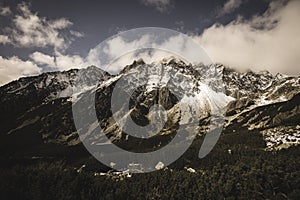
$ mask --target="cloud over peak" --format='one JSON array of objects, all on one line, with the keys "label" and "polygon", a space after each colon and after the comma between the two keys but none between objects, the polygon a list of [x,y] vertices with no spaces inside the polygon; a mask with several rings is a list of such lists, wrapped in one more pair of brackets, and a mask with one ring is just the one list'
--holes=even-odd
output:
[{"label": "cloud over peak", "polygon": [[268,70],[273,73],[287,73],[291,75],[299,75],[300,42],[299,38],[300,32],[300,28],[298,19],[300,18],[300,1],[275,1],[271,2],[267,11],[262,15],[254,16],[251,20],[246,20],[241,17],[239,17],[226,25],[215,24],[205,30],[202,35],[194,37],[207,51],[214,61],[222,63],[242,70],[251,69],[257,71],[264,70]]},{"label": "cloud over peak", "polygon": [[30,61],[24,61],[19,58],[15,56],[9,58],[5,58],[1,56],[0,57],[0,85],[2,85],[9,82],[9,81],[14,80],[22,76],[34,75],[35,74],[41,73],[42,69],[37,66],[34,62]]},{"label": "cloud over peak", "polygon": [[56,55],[54,56],[49,55],[39,52],[34,52],[29,56],[36,64],[48,67],[53,69],[62,71],[63,70],[67,70],[73,68],[79,68],[86,67],[85,64],[84,59],[81,57],[77,55],[64,55],[60,53],[56,53]]}]

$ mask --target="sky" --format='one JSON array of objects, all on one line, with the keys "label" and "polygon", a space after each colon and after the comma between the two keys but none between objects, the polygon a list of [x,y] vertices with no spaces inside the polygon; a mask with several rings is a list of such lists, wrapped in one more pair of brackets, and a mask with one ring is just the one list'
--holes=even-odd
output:
[{"label": "sky", "polygon": [[[204,48],[213,61],[243,71],[247,70],[260,71],[267,70],[274,74],[279,73],[296,76],[300,75],[299,61],[300,55],[300,28],[299,24],[300,14],[300,1],[276,0],[151,0],[110,0],[105,1],[95,0],[32,0],[28,1],[10,0],[0,0],[0,86],[24,76],[36,75],[44,72],[86,67],[90,65],[96,65],[101,68],[103,64],[97,58],[97,45],[103,41],[120,32],[136,28],[147,27],[159,27],[171,29],[186,34]],[[111,46],[107,51],[107,55],[113,55],[121,48],[132,47],[143,44],[145,38],[138,38],[132,41],[127,41],[121,38],[113,38],[110,42]],[[121,60],[120,68],[136,59],[132,54],[129,58]],[[151,55],[150,61],[158,60],[167,55],[158,53]],[[177,39],[172,43],[181,43]],[[139,56],[150,56],[141,54]]]}]

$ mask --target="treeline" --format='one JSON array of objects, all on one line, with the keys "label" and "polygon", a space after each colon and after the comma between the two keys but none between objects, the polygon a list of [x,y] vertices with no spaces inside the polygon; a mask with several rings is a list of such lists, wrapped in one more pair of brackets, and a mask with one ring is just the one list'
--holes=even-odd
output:
[{"label": "treeline", "polygon": [[[270,152],[265,152],[262,147],[261,136],[257,133],[241,133],[237,134],[229,134],[222,137],[213,151],[206,158],[199,160],[197,156],[201,139],[197,140],[190,149],[176,162],[167,169],[150,173],[142,174],[135,174],[130,178],[125,178],[122,180],[106,176],[94,176],[94,171],[86,169],[80,173],[66,162],[42,162],[25,166],[21,165],[17,165],[0,170],[0,199],[26,199],[30,200],[41,199],[45,200],[62,199],[136,199],[258,199],[300,199],[300,147],[294,147],[274,153]],[[197,173],[192,173],[185,170],[184,167],[193,167]]]}]

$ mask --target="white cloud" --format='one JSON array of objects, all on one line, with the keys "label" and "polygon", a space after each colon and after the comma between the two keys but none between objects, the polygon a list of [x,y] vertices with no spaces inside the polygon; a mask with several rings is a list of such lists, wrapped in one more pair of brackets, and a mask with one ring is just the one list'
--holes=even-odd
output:
[{"label": "white cloud", "polygon": [[137,48],[142,47],[151,40],[151,39],[150,35],[145,35],[140,38],[129,42],[125,41],[122,37],[116,37],[108,41],[107,42],[107,46],[104,50],[104,54],[105,53],[110,57],[116,57],[121,55],[121,53],[128,51],[130,51]]},{"label": "white cloud", "polygon": [[86,65],[83,58],[77,55],[66,55],[58,54],[56,57],[56,68],[59,70],[67,70],[73,68],[81,68],[86,67]]},{"label": "white cloud", "polygon": [[75,31],[69,30],[73,23],[68,20],[64,18],[60,18],[55,20],[49,20],[44,17],[38,16],[38,13],[34,13],[30,10],[30,6],[26,3],[22,3],[17,6],[19,13],[14,16],[11,27],[5,28],[6,35],[11,43],[16,46],[21,47],[48,47],[46,46],[54,47],[56,51],[57,49],[63,50],[67,48],[73,40],[73,39],[78,37],[82,37],[83,35]]},{"label": "white cloud", "polygon": [[[297,21],[300,17],[299,8],[300,10],[300,2],[296,1],[287,2],[283,1],[270,2],[269,8],[263,15],[255,16],[250,20],[246,20],[240,17],[226,25],[215,24],[204,31],[202,35],[192,37],[206,49],[209,56],[215,61],[243,70],[251,69],[255,71],[268,70],[274,73],[278,72],[292,74],[299,74],[300,70],[298,65],[300,54],[300,28]],[[117,72],[134,60],[142,58],[147,62],[159,61],[164,58],[174,55],[173,53],[159,50],[150,51],[131,52],[134,50],[142,48],[146,44],[153,43],[153,48],[181,50],[182,55],[188,55],[187,60],[194,62],[205,61],[191,48],[191,44],[187,44],[185,40],[179,36],[173,37],[159,44],[156,44],[152,35],[143,35],[145,36],[129,41],[121,37],[116,37],[108,41],[104,52],[109,58],[114,59],[118,57],[107,69],[113,72]],[[106,68],[105,62],[100,63],[100,53],[96,49],[92,49],[87,58],[88,63]],[[120,55],[124,53],[125,51],[126,55]]]},{"label": "white cloud", "polygon": [[[100,67],[104,69],[108,69],[112,72],[116,72],[118,71],[128,64],[130,64],[137,58],[132,55],[131,55],[130,52],[143,47],[151,41],[151,36],[149,35],[144,35],[141,37],[131,41],[127,41],[123,38],[119,36],[113,38],[106,41],[105,42],[105,46],[101,46],[101,48],[96,47],[96,48],[90,50],[88,55],[85,59],[85,62],[89,65],[94,65]],[[114,62],[114,66],[107,66],[111,60],[112,61]],[[127,57],[130,53],[130,57]],[[123,55],[124,54],[128,54],[128,55]]]},{"label": "white cloud", "polygon": [[15,56],[7,59],[0,56],[0,84],[4,84],[10,81],[18,78],[22,76],[35,75],[42,72],[42,67],[46,66],[55,70],[67,70],[71,68],[80,68],[84,66],[84,59],[77,55],[65,55],[59,52],[64,51],[76,38],[83,37],[84,35],[80,32],[69,29],[73,24],[72,22],[65,18],[50,20],[44,17],[40,17],[37,13],[31,12],[29,4],[23,2],[17,5],[18,13],[14,15],[8,7],[0,8],[0,15],[6,16],[13,15],[8,18],[11,22],[10,27],[6,27],[2,30],[2,34],[0,36],[0,44],[11,44],[18,47],[54,47],[55,56],[48,55],[40,52],[35,52],[30,55],[29,56],[31,60],[24,61]]},{"label": "white cloud", "polygon": [[174,55],[173,53],[157,49],[153,50],[146,50],[139,52],[130,52],[124,55],[113,61],[110,65],[105,68],[103,68],[111,73],[117,73],[121,70],[127,65],[128,65],[132,64],[134,60],[137,60],[141,58],[143,59],[145,63],[149,63],[156,62],[163,60],[165,58],[169,58]]},{"label": "white cloud", "polygon": [[31,54],[30,57],[34,62],[40,65],[46,66],[55,70],[67,70],[73,68],[81,68],[86,67],[86,65],[84,59],[78,55],[64,55],[60,53],[56,53],[56,56],[52,56],[39,52],[35,52]]},{"label": "white cloud", "polygon": [[54,47],[55,56],[48,55],[40,52],[35,52],[28,56],[32,59],[24,61],[15,56],[8,58],[4,58],[0,56],[0,85],[7,83],[22,76],[35,75],[42,72],[42,67],[46,66],[55,70],[67,70],[71,68],[80,68],[85,66],[84,59],[78,55],[65,55],[59,52],[63,52],[76,38],[83,37],[83,33],[69,29],[73,24],[72,22],[65,18],[50,20],[44,17],[40,17],[37,13],[31,11],[29,4],[23,2],[17,5],[18,14],[13,15],[9,7],[0,8],[0,15],[6,16],[10,20],[12,20],[9,27],[5,27],[0,35],[0,44],[11,44],[18,47]]},{"label": "white cloud", "polygon": [[226,2],[225,3],[221,9],[218,14],[219,17],[223,15],[228,14],[232,12],[238,8],[239,8],[242,3],[242,0],[229,0]]},{"label": "white cloud", "polygon": [[173,5],[173,1],[171,0],[141,0],[141,1],[144,5],[153,7],[160,12],[168,12],[172,9]]},{"label": "white cloud", "polygon": [[300,28],[299,24],[300,14],[300,1],[290,1],[286,3],[283,1],[272,1],[268,9],[263,15],[254,17],[250,20],[245,20],[240,17],[226,25],[221,25],[215,24],[205,30],[201,36],[196,36],[195,38],[207,51],[210,56],[216,61],[242,70],[251,69],[256,71],[263,70],[268,70],[274,73],[280,72],[295,75],[300,75],[300,68],[299,64],[300,52]]},{"label": "white cloud", "polygon": [[[112,73],[116,73],[125,67],[125,66],[131,64],[135,60],[142,58],[146,63],[157,62],[165,58],[168,58],[172,56],[179,57],[183,60],[194,63],[202,62],[207,64],[212,62],[210,60],[196,42],[181,34],[169,34],[155,35],[161,33],[161,30],[157,29],[150,29],[150,32],[140,32],[145,33],[140,35],[135,33],[129,32],[125,33],[111,39],[107,40],[104,44],[91,50],[90,51],[86,59],[87,63],[98,66]],[[130,35],[132,37],[136,36],[135,40],[130,40],[124,39]]]},{"label": "white cloud", "polygon": [[46,65],[52,67],[50,68],[54,68],[54,66],[56,66],[54,57],[45,54],[40,52],[35,52],[28,56],[34,61],[34,62],[40,65]]},{"label": "white cloud", "polygon": [[82,32],[70,30],[70,34],[76,37],[77,38],[83,37],[84,35]]},{"label": "white cloud", "polygon": [[23,76],[25,76],[37,74],[41,72],[41,68],[40,68],[34,63],[30,61],[24,61],[15,56],[11,57],[7,59],[0,56],[0,85],[2,85],[19,78]]},{"label": "white cloud", "polygon": [[85,60],[86,60],[87,64],[89,65],[93,65],[99,67],[101,66],[101,63],[99,55],[99,50],[98,52],[97,48],[93,49],[91,49],[88,54]]},{"label": "white cloud", "polygon": [[12,14],[12,13],[9,7],[0,7],[0,15],[3,16],[8,16]]},{"label": "white cloud", "polygon": [[[152,43],[153,39],[153,35],[146,34],[142,36],[135,39],[131,41],[127,41],[127,40],[120,36],[115,37],[107,41],[105,41],[105,45],[103,49],[102,48],[98,49],[98,48],[91,49],[85,61],[91,65],[99,66],[104,69],[112,73],[116,73],[122,69],[127,65],[132,63],[135,60],[142,58],[148,63],[161,60],[162,58],[169,57],[169,55],[175,55],[166,52],[160,51],[151,51],[151,53],[148,51],[143,51],[142,49],[149,44],[151,44],[155,47],[159,48],[157,44]],[[160,47],[164,46],[175,45],[179,45],[183,43],[178,41],[166,41],[160,45]]]},{"label": "white cloud", "polygon": [[0,35],[0,44],[6,44],[10,42],[10,40],[8,36],[4,35]]},{"label": "white cloud", "polygon": [[61,19],[54,20],[49,23],[49,26],[53,29],[60,30],[65,29],[73,25],[73,23],[68,20],[64,18],[59,18]]},{"label": "white cloud", "polygon": [[0,86],[9,82],[17,79],[24,76],[37,75],[43,71],[42,67],[46,67],[50,68],[54,70],[60,70],[58,71],[68,70],[74,68],[80,68],[87,67],[85,60],[81,57],[77,55],[64,55],[57,52],[55,56],[48,55],[40,52],[35,52],[29,55],[31,60],[24,61],[19,58],[15,56],[6,59],[0,56]]}]

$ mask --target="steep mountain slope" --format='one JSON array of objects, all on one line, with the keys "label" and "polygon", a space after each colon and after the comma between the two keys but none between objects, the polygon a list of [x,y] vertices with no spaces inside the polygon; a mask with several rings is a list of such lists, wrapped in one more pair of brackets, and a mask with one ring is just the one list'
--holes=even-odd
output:
[{"label": "steep mountain slope", "polygon": [[300,118],[300,92],[290,100],[283,102],[271,104],[255,108],[241,114],[236,118],[229,123],[227,129],[237,131],[243,127],[247,128],[249,130],[257,130],[261,132],[265,138],[267,142],[267,146],[269,150],[275,149],[279,149],[283,147],[288,147],[292,145],[296,145],[300,143],[300,128],[299,124]]},{"label": "steep mountain slope", "polygon": [[90,68],[79,70],[76,69],[62,72],[55,72],[45,73],[38,76],[22,78],[18,80],[1,87],[0,92],[0,105],[1,137],[1,148],[12,148],[20,146],[29,147],[32,145],[42,144],[45,142],[64,143],[68,141],[72,143],[79,143],[78,138],[76,134],[72,119],[71,101],[70,97],[76,84],[83,82],[77,79],[79,72],[82,79],[86,79],[85,84],[80,85],[81,91],[89,90],[93,85],[96,80],[100,82],[111,78],[109,74],[95,67],[88,67]]},{"label": "steep mountain slope", "polygon": [[[299,77],[290,77],[279,75],[274,76],[267,72],[256,73],[252,72],[242,73],[233,70],[222,65],[205,66],[201,65],[193,66],[176,59],[172,59],[146,65],[141,59],[125,67],[118,75],[111,75],[95,67],[90,67],[86,69],[46,73],[33,77],[22,78],[17,81],[12,82],[0,88],[0,111],[1,129],[0,140],[2,152],[21,151],[25,149],[51,144],[59,146],[77,146],[81,144],[73,122],[72,109],[72,104],[85,97],[85,92],[95,93],[97,114],[100,125],[108,136],[122,147],[130,149],[138,147],[158,148],[166,143],[175,135],[179,125],[184,125],[189,123],[191,116],[181,112],[179,108],[180,103],[188,110],[192,111],[200,122],[197,128],[200,135],[207,131],[207,124],[211,121],[210,114],[213,109],[218,109],[227,105],[225,130],[234,132],[240,129],[256,130],[262,133],[267,143],[267,148],[272,149],[299,143],[299,127],[297,123],[300,115],[299,105],[300,81]],[[119,120],[123,119],[125,115],[130,115],[135,123],[146,126],[154,116],[149,115],[149,109],[158,102],[167,112],[167,122],[157,136],[149,140],[138,139],[121,131],[112,115],[111,106],[116,106],[119,111]],[[126,103],[115,105],[111,105],[111,97],[116,87],[120,87],[119,99],[133,90],[128,107]],[[141,71],[151,76],[142,80],[143,85],[138,85],[134,77],[138,77]],[[102,138],[97,138],[97,143],[101,144]],[[91,131],[91,127],[87,125],[85,129]],[[172,90],[177,88],[176,96]],[[116,84],[122,80],[124,84]],[[172,77],[167,75],[171,73]]]}]

